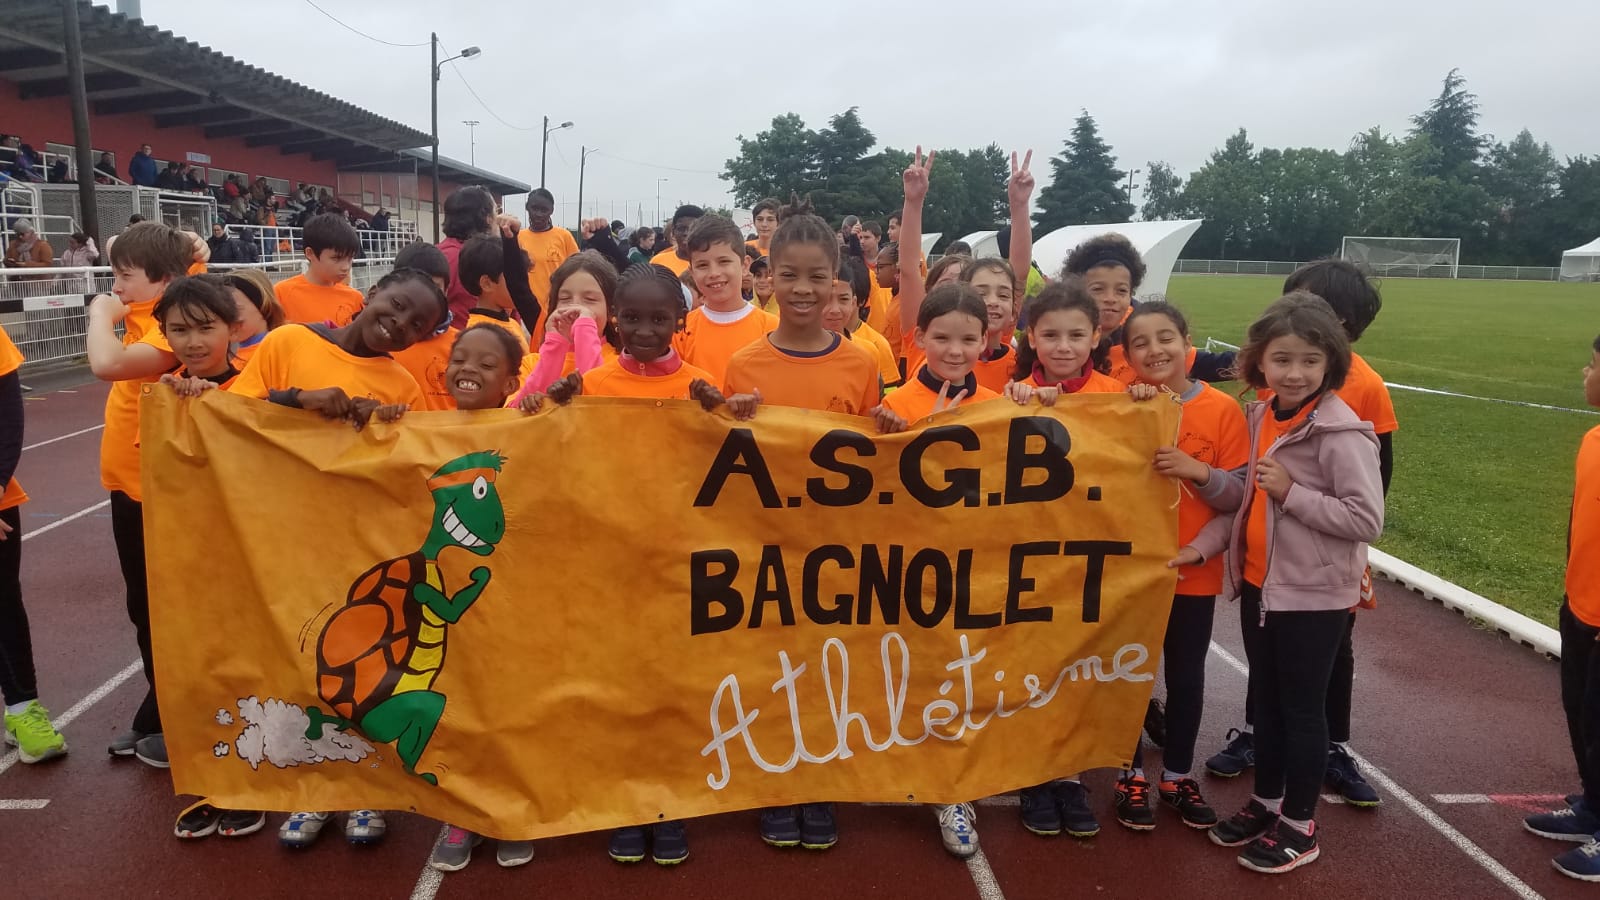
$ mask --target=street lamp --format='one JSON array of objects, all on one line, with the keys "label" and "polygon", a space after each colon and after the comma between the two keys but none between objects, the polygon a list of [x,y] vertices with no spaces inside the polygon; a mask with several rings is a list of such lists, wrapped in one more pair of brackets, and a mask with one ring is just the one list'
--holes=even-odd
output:
[{"label": "street lamp", "polygon": [[431,154],[433,229],[435,240],[438,240],[440,225],[439,148],[437,85],[440,79],[442,65],[457,59],[471,58],[480,54],[481,50],[476,46],[467,47],[459,53],[442,61],[438,59],[439,49],[439,39],[436,33],[430,33],[431,66]]},{"label": "street lamp", "polygon": [[583,207],[582,207],[584,187],[584,177],[585,173],[587,156],[597,152],[597,148],[580,147],[580,177],[578,195],[578,218],[581,226],[583,219]]},{"label": "street lamp", "polygon": [[[543,116],[543,138],[541,152],[541,162],[540,189],[545,188],[546,158],[549,136],[553,131],[571,128],[575,125],[572,121],[563,122],[554,128],[550,127],[548,116]],[[579,213],[581,219],[581,207]]]},{"label": "street lamp", "polygon": [[666,182],[670,179],[663,177],[656,179],[656,213],[655,218],[658,224],[661,222],[660,211],[660,185],[664,182]]},{"label": "street lamp", "polygon": [[469,164],[475,166],[475,127],[482,123],[478,120],[463,120],[462,124],[469,126]]}]

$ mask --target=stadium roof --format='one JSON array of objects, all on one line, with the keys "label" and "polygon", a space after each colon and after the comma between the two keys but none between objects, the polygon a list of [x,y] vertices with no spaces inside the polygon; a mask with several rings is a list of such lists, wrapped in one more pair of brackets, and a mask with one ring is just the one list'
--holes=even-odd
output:
[{"label": "stadium roof", "polygon": [[[394,161],[399,151],[430,145],[430,135],[180,37],[82,0],[78,0],[86,80],[91,109],[98,116],[138,113],[153,115],[156,127],[202,126],[207,139],[242,138],[250,146],[278,146],[284,154],[309,153],[315,161],[333,160],[341,168]],[[21,100],[69,96],[60,0],[4,0],[4,13],[0,15],[0,76],[18,84]],[[473,168],[460,166],[455,181],[506,181]],[[453,172],[440,164],[441,179]]]},{"label": "stadium roof", "polygon": [[[439,169],[440,181],[463,185],[482,185],[497,195],[510,195],[526,193],[532,190],[532,186],[508,177],[496,174],[441,155]],[[415,173],[423,177],[431,177],[431,153],[429,149],[407,149],[399,153],[397,157],[380,161],[359,163],[343,166],[343,170],[355,172]]]}]

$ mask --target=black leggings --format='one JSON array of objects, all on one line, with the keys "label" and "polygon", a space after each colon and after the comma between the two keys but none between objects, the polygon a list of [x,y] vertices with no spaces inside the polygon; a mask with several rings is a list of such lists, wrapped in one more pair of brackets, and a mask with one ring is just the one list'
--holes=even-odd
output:
[{"label": "black leggings", "polygon": [[1256,694],[1252,703],[1255,725],[1255,794],[1265,799],[1282,798],[1282,816],[1295,820],[1312,819],[1327,766],[1329,740],[1325,706],[1328,684],[1343,632],[1348,629],[1349,610],[1267,612],[1264,625],[1260,616],[1261,588],[1245,583],[1240,597],[1241,625]]},{"label": "black leggings", "polygon": [[[1166,735],[1162,763],[1167,770],[1183,773],[1192,770],[1194,749],[1202,716],[1205,685],[1205,666],[1211,638],[1215,606],[1215,596],[1175,595],[1163,645],[1166,694]],[[1142,747],[1137,742],[1133,759],[1134,767],[1143,767]]]},{"label": "black leggings", "polygon": [[1600,630],[1578,620],[1565,600],[1559,612],[1561,698],[1566,718],[1571,745],[1584,791],[1585,803],[1592,810],[1600,810],[1600,650],[1596,643],[1600,638]]},{"label": "black leggings", "polygon": [[7,705],[25,703],[38,698],[29,622],[24,605],[20,580],[21,545],[22,539],[20,507],[0,510],[0,519],[13,529],[0,544],[0,695]]},{"label": "black leggings", "polygon": [[155,677],[151,649],[151,635],[142,504],[122,492],[113,491],[110,496],[113,535],[126,588],[126,605],[129,618],[134,627],[148,688],[145,696],[133,719],[132,730],[146,734],[162,733],[162,729],[155,691]]},{"label": "black leggings", "polygon": [[[1326,716],[1330,742],[1347,743],[1350,739],[1354,668],[1353,645],[1353,630],[1357,615],[1356,609],[1351,609],[1347,625],[1336,655],[1326,694]],[[1245,722],[1250,725],[1254,724],[1253,712],[1256,682],[1253,673],[1247,683]]]}]

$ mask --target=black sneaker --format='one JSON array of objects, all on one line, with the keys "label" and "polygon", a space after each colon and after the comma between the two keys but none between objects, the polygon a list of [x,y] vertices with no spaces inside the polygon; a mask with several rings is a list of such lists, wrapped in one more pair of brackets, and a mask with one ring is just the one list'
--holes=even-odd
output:
[{"label": "black sneaker", "polygon": [[1267,809],[1257,801],[1252,799],[1241,811],[1210,829],[1208,833],[1211,840],[1220,846],[1231,847],[1243,846],[1268,833],[1278,821],[1278,814]]},{"label": "black sneaker", "polygon": [[611,859],[620,863],[637,863],[643,860],[646,854],[646,835],[643,827],[634,826],[617,829],[611,836],[608,848],[608,854]]},{"label": "black sneaker", "polygon": [[833,847],[838,841],[838,833],[834,815],[833,803],[810,803],[800,806],[800,842],[802,847],[809,850],[823,850]]},{"label": "black sneaker", "polygon": [[183,812],[175,822],[174,833],[177,838],[184,840],[192,840],[209,836],[217,831],[221,811],[208,803],[201,803]]},{"label": "black sneaker", "polygon": [[1153,831],[1156,825],[1154,811],[1151,805],[1149,796],[1150,786],[1145,778],[1136,776],[1118,779],[1114,792],[1115,808],[1115,815],[1118,822],[1129,829],[1142,832]]},{"label": "black sneaker", "polygon": [[673,820],[653,825],[651,831],[652,859],[656,864],[666,866],[679,864],[688,858],[689,852],[685,826],[681,820]]},{"label": "black sneaker", "polygon": [[1152,744],[1159,748],[1165,746],[1166,730],[1166,723],[1164,706],[1159,699],[1152,697],[1148,703],[1146,716],[1144,720],[1144,732]]},{"label": "black sneaker", "polygon": [[1195,780],[1191,778],[1182,778],[1171,782],[1163,781],[1158,784],[1158,793],[1161,801],[1177,811],[1185,825],[1199,829],[1208,829],[1217,824],[1218,818],[1214,810],[1206,803]]},{"label": "black sneaker", "polygon": [[760,834],[763,841],[772,846],[779,847],[791,847],[799,845],[801,838],[799,810],[793,806],[763,808],[760,817]]},{"label": "black sneaker", "polygon": [[1028,831],[1041,836],[1055,836],[1062,832],[1062,823],[1060,810],[1051,784],[1046,783],[1041,785],[1022,789],[1019,793],[1021,822]]},{"label": "black sneaker", "polygon": [[129,757],[134,756],[136,745],[148,735],[135,730],[130,730],[119,735],[111,741],[107,748],[108,754],[114,756]]},{"label": "black sneaker", "polygon": [[1073,838],[1091,838],[1098,834],[1100,827],[1089,804],[1089,792],[1087,787],[1076,781],[1061,781],[1054,784],[1054,791],[1064,830]]},{"label": "black sneaker", "polygon": [[1255,755],[1252,732],[1243,732],[1237,729],[1230,729],[1228,733],[1228,744],[1218,753],[1207,760],[1206,767],[1209,772],[1219,777],[1230,778],[1237,776],[1255,765]]},{"label": "black sneaker", "polygon": [[1271,831],[1252,842],[1238,858],[1239,863],[1246,868],[1266,874],[1283,874],[1315,861],[1320,853],[1316,836],[1316,827],[1314,822],[1310,834],[1303,834],[1293,827],[1279,820]]},{"label": "black sneaker", "polygon": [[1381,805],[1381,798],[1361,774],[1357,765],[1347,751],[1335,744],[1330,744],[1329,754],[1325,776],[1325,785],[1340,794],[1349,805],[1364,808],[1373,808]]},{"label": "black sneaker", "polygon": [[166,769],[170,766],[164,734],[149,734],[135,744],[134,755],[141,762],[152,767]]},{"label": "black sneaker", "polygon": [[266,825],[266,816],[263,811],[253,810],[223,810],[219,819],[217,833],[223,837],[242,837],[259,831]]}]

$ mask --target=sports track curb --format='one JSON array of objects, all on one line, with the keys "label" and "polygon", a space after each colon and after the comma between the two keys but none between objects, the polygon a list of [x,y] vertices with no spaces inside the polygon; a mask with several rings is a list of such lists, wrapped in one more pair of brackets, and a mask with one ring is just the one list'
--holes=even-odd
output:
[{"label": "sports track curb", "polygon": [[1437,602],[1469,619],[1483,622],[1506,636],[1547,656],[1560,659],[1560,634],[1554,629],[1528,617],[1375,548],[1369,548],[1369,563],[1375,572],[1389,580]]}]

